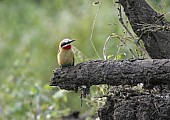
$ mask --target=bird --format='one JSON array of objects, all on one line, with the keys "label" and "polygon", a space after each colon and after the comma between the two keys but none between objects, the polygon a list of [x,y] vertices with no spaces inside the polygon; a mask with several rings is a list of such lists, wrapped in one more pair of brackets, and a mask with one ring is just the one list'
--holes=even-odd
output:
[{"label": "bird", "polygon": [[59,47],[59,49],[57,57],[58,63],[61,69],[62,68],[72,66],[74,66],[74,54],[72,50],[72,45],[70,44],[76,40],[69,39],[67,38],[65,39],[64,39],[60,42]]}]

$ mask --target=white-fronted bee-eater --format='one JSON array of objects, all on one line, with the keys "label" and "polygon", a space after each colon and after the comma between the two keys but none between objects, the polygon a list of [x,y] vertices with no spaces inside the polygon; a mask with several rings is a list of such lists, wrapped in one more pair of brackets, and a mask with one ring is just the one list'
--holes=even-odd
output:
[{"label": "white-fronted bee-eater", "polygon": [[65,39],[64,39],[60,42],[59,47],[59,51],[57,56],[58,62],[58,63],[61,68],[70,66],[74,66],[74,54],[72,50],[72,45],[70,44],[76,40],[72,40],[67,38]]}]

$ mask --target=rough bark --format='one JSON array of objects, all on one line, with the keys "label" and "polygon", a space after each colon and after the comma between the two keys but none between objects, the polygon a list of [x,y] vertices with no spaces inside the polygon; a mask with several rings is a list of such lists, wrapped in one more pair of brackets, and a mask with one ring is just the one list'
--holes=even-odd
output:
[{"label": "rough bark", "polygon": [[[164,17],[164,16],[158,13],[144,0],[119,0],[119,2],[124,8],[125,13],[129,20],[132,28],[133,30],[144,43],[144,45],[151,58],[158,59],[165,59],[163,58],[169,59],[170,57],[170,49],[169,51],[170,45],[170,29],[169,31],[170,22],[167,21]],[[168,30],[164,29],[167,28],[168,28]],[[147,29],[146,27],[147,25]],[[159,29],[158,27],[159,25]]]},{"label": "rough bark", "polygon": [[115,87],[114,86],[112,94],[107,98],[106,103],[103,107],[98,110],[98,114],[100,118],[100,120],[169,120],[170,118],[170,102],[169,93],[165,94],[156,93],[157,94],[152,93],[152,94],[144,92],[142,93],[138,91],[138,92],[130,88],[123,88],[119,89]]},{"label": "rough bark", "polygon": [[85,62],[86,63],[81,63],[75,66],[61,69],[60,68],[55,70],[54,71],[54,75],[51,80],[50,85],[53,86],[59,86],[64,89],[70,90],[74,90],[77,86],[83,86],[81,85],[89,86],[102,84],[115,85],[123,85],[127,84],[131,85],[135,85],[139,83],[146,83],[152,85],[161,84],[159,83],[166,84],[170,84],[170,60],[168,59],[161,59],[163,60],[155,59],[150,59],[148,60],[136,60],[128,61],[130,60],[115,61],[107,60],[109,61],[104,61],[100,60]]}]

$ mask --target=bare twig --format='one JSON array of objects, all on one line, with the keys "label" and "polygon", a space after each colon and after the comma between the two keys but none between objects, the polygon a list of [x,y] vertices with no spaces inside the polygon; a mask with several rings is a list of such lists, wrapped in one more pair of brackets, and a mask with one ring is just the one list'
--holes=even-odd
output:
[{"label": "bare twig", "polygon": [[[119,13],[118,15],[119,19],[120,22],[127,32],[132,39],[133,39],[134,43],[135,45],[136,43],[136,45],[140,50],[142,53],[147,54],[146,50],[143,49],[139,43],[139,39],[136,39],[132,34],[125,24],[123,20],[121,6],[120,2],[118,5],[118,9]],[[131,49],[130,51],[132,51]]]},{"label": "bare twig", "polygon": [[[119,35],[115,35],[114,32],[111,37],[114,38],[118,38],[121,42],[128,50],[129,52],[132,56],[132,58],[136,58],[135,55],[131,49],[127,46],[125,41],[124,40],[125,38]],[[116,60],[117,58],[116,57],[119,51],[120,51],[120,47],[122,46],[119,45],[117,52],[115,56]]]},{"label": "bare twig", "polygon": [[107,57],[107,45],[112,35],[109,35],[105,42],[103,49],[103,54],[104,60],[105,60],[109,59]]},{"label": "bare twig", "polygon": [[118,47],[117,51],[115,55],[114,60],[117,60],[117,56],[119,52],[121,47],[121,43],[116,47]]},{"label": "bare twig", "polygon": [[[118,36],[120,35],[116,35],[113,33],[110,35],[109,35],[105,41],[105,43],[103,49],[103,54],[104,60],[107,60],[108,58],[107,52],[107,48],[108,42],[109,42],[111,38],[117,38],[122,42],[119,44],[123,43],[124,46],[125,44],[125,46],[128,50],[132,56],[132,58],[136,58],[135,55],[131,49],[129,48],[128,47],[124,41],[122,40],[125,38]],[[120,44],[118,48],[118,49],[115,55],[113,56],[115,56],[114,59],[117,59],[117,56],[120,50],[121,45]]]},{"label": "bare twig", "polygon": [[131,37],[134,41],[136,44],[137,42],[137,41],[130,31],[125,24],[123,20],[122,14],[121,5],[119,3],[118,6],[119,15],[118,15],[120,23],[121,23],[127,32]]},{"label": "bare twig", "polygon": [[170,31],[170,26],[168,25],[164,25],[164,26],[156,24],[152,24],[145,23],[141,24],[138,24],[136,25],[141,26],[141,29],[136,30],[138,31],[142,31],[143,33],[150,32],[164,31]]},{"label": "bare twig", "polygon": [[98,14],[101,7],[102,1],[99,1],[98,5],[99,3],[99,7],[98,8],[95,16],[93,22],[91,29],[90,41],[94,50],[97,55],[99,59],[101,59],[96,49],[92,40],[93,36],[94,30],[95,25]]}]

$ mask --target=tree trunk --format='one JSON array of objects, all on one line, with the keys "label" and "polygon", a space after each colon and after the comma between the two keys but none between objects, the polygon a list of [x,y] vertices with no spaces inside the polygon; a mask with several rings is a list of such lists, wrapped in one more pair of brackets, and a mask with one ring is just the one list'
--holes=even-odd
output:
[{"label": "tree trunk", "polygon": [[158,59],[169,59],[170,57],[170,32],[169,28],[170,24],[164,17],[164,16],[158,13],[149,5],[147,4],[145,0],[119,0],[119,2],[124,8],[125,13],[129,20],[132,28],[133,30],[144,43],[144,45],[151,58]]}]

